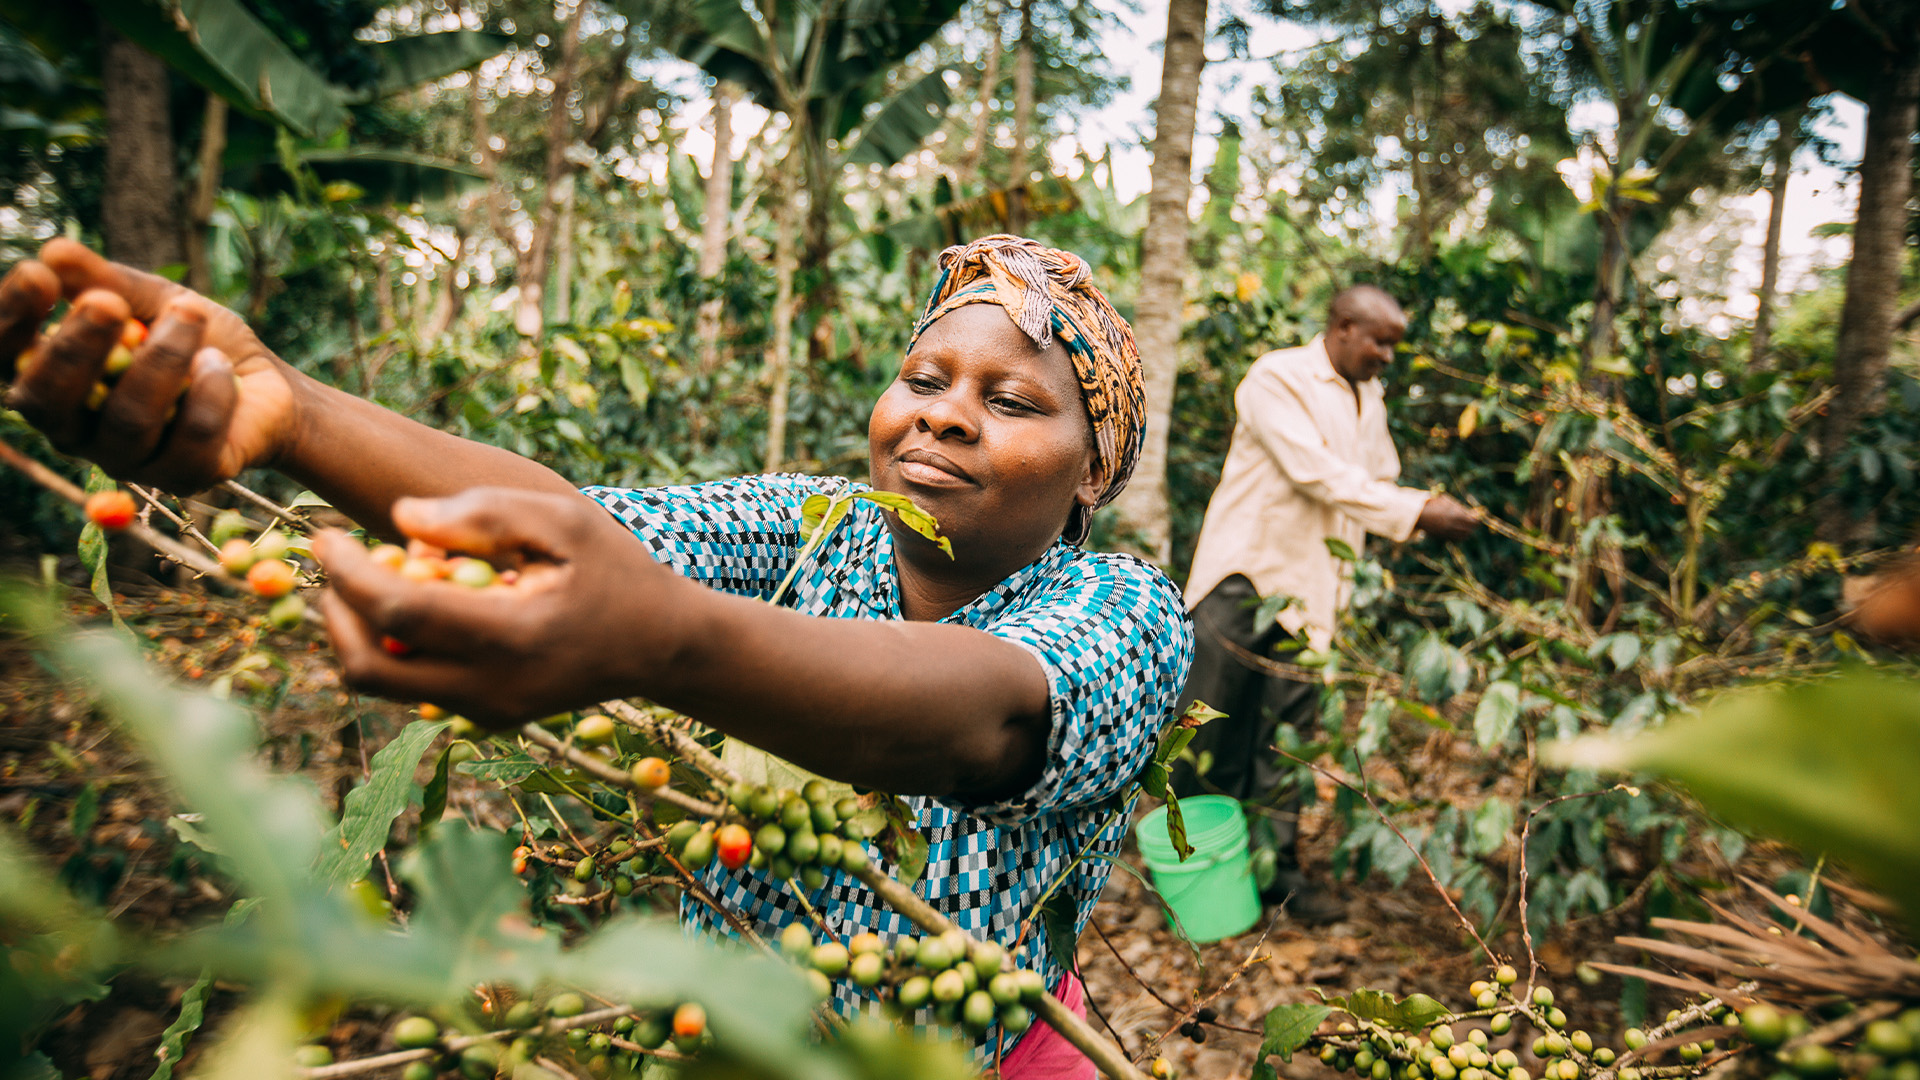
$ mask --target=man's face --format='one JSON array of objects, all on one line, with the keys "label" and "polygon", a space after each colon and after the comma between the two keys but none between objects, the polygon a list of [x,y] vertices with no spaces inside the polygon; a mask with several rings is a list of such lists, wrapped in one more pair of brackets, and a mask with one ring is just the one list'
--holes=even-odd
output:
[{"label": "man's face", "polygon": [[1396,309],[1377,308],[1353,318],[1344,319],[1326,334],[1325,345],[1330,361],[1337,372],[1355,385],[1377,377],[1392,360],[1395,347],[1404,337],[1407,327],[1405,316]]}]

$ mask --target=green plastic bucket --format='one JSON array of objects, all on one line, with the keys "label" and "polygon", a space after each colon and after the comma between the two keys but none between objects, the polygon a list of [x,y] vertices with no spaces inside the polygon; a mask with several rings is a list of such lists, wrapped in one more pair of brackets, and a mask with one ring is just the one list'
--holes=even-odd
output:
[{"label": "green plastic bucket", "polygon": [[1180,799],[1179,804],[1193,854],[1183,862],[1178,858],[1167,832],[1165,807],[1153,810],[1135,827],[1139,848],[1162,898],[1180,924],[1195,943],[1216,941],[1248,931],[1259,921],[1261,907],[1250,868],[1247,824],[1238,799],[1209,795]]}]

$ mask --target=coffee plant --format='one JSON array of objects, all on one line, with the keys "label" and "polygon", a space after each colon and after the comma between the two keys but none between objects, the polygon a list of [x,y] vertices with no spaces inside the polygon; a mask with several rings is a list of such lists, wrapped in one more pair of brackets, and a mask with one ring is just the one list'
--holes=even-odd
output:
[{"label": "coffee plant", "polygon": [[[254,988],[216,1054],[217,1067],[256,1076],[299,1068],[311,1080],[396,1068],[412,1080],[455,1074],[635,1076],[655,1062],[783,1076],[961,1076],[971,1069],[948,1043],[907,1042],[819,1009],[839,985],[903,1024],[973,1036],[1049,1022],[1114,1076],[1172,1076],[1152,1047],[1131,1059],[1046,994],[1037,973],[1013,968],[1004,945],[968,937],[875,865],[871,845],[911,882],[925,856],[899,802],[811,778],[796,786],[744,780],[683,717],[626,701],[492,735],[429,704],[380,752],[332,825],[300,784],[260,771],[247,714],[229,702],[162,689],[114,634],[66,632],[36,588],[9,586],[5,614],[66,675],[91,686],[197,815],[182,831],[246,891],[223,923],[167,940],[139,938],[72,904],[13,842],[0,835],[0,913],[6,922],[13,1035],[25,1038],[60,1005],[98,994],[125,964],[196,978],[163,1045],[163,1071],[198,1027],[213,977]],[[1529,954],[1523,971],[1486,950],[1489,970],[1454,1003],[1364,990],[1274,1008],[1262,1024],[1255,1076],[1274,1076],[1298,1054],[1371,1080],[1646,1080],[1710,1074],[1902,1080],[1919,1068],[1920,1011],[1904,1007],[1920,969],[1875,941],[1765,895],[1791,916],[1787,934],[1750,936],[1749,969],[1771,974],[1722,988],[1645,969],[1618,970],[1702,993],[1656,1025],[1599,1037],[1562,1010]],[[1675,724],[1637,742],[1574,745],[1567,764],[1671,773],[1737,809],[1748,776],[1789,776],[1804,713],[1912,714],[1912,683],[1830,685],[1734,701],[1699,724]],[[657,893],[715,905],[693,874],[714,859],[813,887],[830,871],[850,872],[923,927],[921,938],[837,937],[799,923],[768,943],[720,908],[758,953],[688,941],[670,921],[640,917]],[[309,580],[300,537],[226,511],[204,532],[178,519],[198,551],[149,525],[166,500],[137,489],[145,515],[91,525],[152,532],[173,556],[238,591],[241,572],[282,629],[304,625],[283,606],[299,595],[252,579],[258,565],[285,565],[287,581]],[[1754,822],[1842,854],[1895,897],[1912,896],[1898,844],[1835,830],[1848,816],[1785,813]],[[329,998],[391,1016],[386,1052],[335,1062],[329,1045],[299,1042],[311,1009]],[[418,544],[375,548],[404,575],[473,588],[514,588],[514,573]],[[518,814],[518,837],[442,820],[452,771],[495,783]],[[420,843],[394,861],[394,889],[368,878],[415,789],[415,768],[442,734],[450,734],[421,793]],[[1166,731],[1139,788],[1166,799],[1167,768],[1213,711],[1198,706]],[[1867,960],[1843,994],[1809,1000],[1807,980],[1834,979],[1834,953],[1804,942],[1807,925],[1844,957]],[[842,494],[806,506],[807,544],[819,543],[856,495]],[[1222,1020],[1199,1002],[1164,1033],[1200,1040]],[[1687,769],[1726,750],[1728,739],[1740,743],[1754,769]],[[1380,813],[1442,893],[1428,855]],[[1885,769],[1886,754],[1867,750],[1849,769]],[[592,826],[572,825],[553,799],[574,802]],[[1175,802],[1168,820],[1177,847],[1186,845]],[[273,518],[299,522],[297,509],[276,506]],[[1593,798],[1639,797],[1625,787]]]}]

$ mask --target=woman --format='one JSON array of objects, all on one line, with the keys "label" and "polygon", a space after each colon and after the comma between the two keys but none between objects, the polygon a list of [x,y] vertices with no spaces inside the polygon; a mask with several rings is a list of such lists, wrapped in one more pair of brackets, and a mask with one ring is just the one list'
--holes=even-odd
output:
[{"label": "woman", "polygon": [[[801,501],[841,480],[767,475],[693,487],[629,491],[575,486],[535,462],[426,427],[301,375],[271,354],[236,316],[180,288],[58,240],[0,281],[0,357],[36,350],[8,401],[66,452],[93,458],[118,477],[195,491],[255,465],[277,468],[377,534],[410,537],[523,568],[518,588],[474,591],[401,579],[341,533],[321,534],[313,548],[331,578],[321,605],[349,684],[401,700],[431,700],[496,727],[614,697],[647,696],[822,776],[908,795],[931,855],[916,890],[965,929],[1012,946],[1071,1005],[1081,991],[1028,921],[1061,874],[1082,928],[1124,834],[1107,801],[1138,774],[1175,702],[1191,659],[1191,635],[1177,591],[1138,559],[1080,551],[1091,513],[1121,490],[1139,453],[1144,402],[1133,338],[1075,256],[1012,237],[992,237],[942,253],[942,277],[869,427],[873,486],[909,496],[937,518],[952,555],[863,500],[808,559],[778,607],[764,602],[797,556]],[[837,873],[806,899],[841,936],[870,928],[889,938],[912,928],[853,880]],[[804,910],[787,888],[754,871],[708,870],[712,891],[772,935]],[[85,402],[127,313],[153,321],[147,342],[96,413]],[[1065,1045],[1039,1027],[1010,1054],[1007,1075],[1092,1075],[1090,1062],[1062,1072],[1047,1057]],[[37,328],[62,292],[75,300],[56,337],[36,340]],[[707,911],[689,906],[691,922],[724,933]],[[379,647],[383,636],[409,643],[405,657]]]}]

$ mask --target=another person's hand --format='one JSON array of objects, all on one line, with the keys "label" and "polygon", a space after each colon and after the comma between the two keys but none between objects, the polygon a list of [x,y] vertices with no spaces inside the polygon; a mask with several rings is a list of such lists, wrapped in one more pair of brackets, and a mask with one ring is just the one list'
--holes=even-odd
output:
[{"label": "another person's hand", "polygon": [[1416,524],[1417,528],[1442,541],[1459,541],[1472,534],[1479,526],[1479,519],[1473,511],[1446,495],[1435,495],[1424,504]]},{"label": "another person's hand", "polygon": [[336,530],[316,536],[313,552],[328,572],[331,585],[320,604],[349,686],[398,701],[430,701],[493,729],[637,692],[633,680],[670,656],[676,637],[671,589],[685,579],[653,560],[627,529],[585,497],[500,488],[475,488],[446,499],[401,499],[393,505],[393,522],[408,537],[519,572],[513,584],[474,589],[445,581],[413,581],[376,562],[359,542]]},{"label": "another person's hand", "polygon": [[[14,378],[5,400],[64,452],[93,460],[113,475],[183,493],[206,488],[252,466],[272,463],[291,436],[297,418],[289,369],[262,344],[240,316],[179,285],[108,260],[75,242],[57,238],[43,247],[39,259],[18,263],[0,284],[0,375]],[[88,401],[129,315],[150,325],[148,340],[135,350],[133,362],[95,409]],[[42,324],[62,295],[74,302],[55,337],[41,337]],[[32,347],[36,356],[27,371],[14,373],[14,361]]]}]

